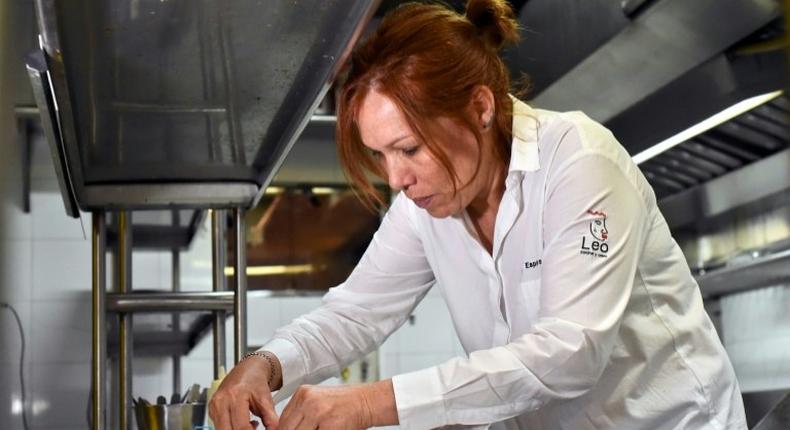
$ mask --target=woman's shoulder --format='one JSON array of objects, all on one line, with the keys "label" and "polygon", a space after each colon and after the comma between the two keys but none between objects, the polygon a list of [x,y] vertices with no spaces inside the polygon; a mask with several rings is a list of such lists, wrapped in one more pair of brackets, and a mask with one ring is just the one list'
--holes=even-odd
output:
[{"label": "woman's shoulder", "polygon": [[540,109],[535,109],[542,132],[537,135],[542,146],[572,146],[578,151],[609,152],[623,148],[610,130],[581,111],[558,112]]}]

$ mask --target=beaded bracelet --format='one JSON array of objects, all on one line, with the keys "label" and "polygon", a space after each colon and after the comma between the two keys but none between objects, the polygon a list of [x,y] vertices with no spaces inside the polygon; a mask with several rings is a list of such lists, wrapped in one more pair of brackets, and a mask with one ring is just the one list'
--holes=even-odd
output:
[{"label": "beaded bracelet", "polygon": [[256,356],[262,357],[268,361],[270,368],[270,373],[267,382],[270,388],[272,385],[276,371],[276,366],[274,360],[270,356],[270,355],[264,352],[260,351],[255,351],[253,352],[249,352],[244,355],[240,361],[241,362],[251,357]]}]

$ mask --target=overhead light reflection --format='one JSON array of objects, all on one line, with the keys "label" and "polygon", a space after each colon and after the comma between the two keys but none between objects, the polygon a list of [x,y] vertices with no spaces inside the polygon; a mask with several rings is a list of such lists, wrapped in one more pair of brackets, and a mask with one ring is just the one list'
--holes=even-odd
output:
[{"label": "overhead light reflection", "polygon": [[777,91],[753,97],[742,101],[712,116],[689,128],[633,156],[633,159],[638,165],[670,149],[679,144],[687,141],[762,104],[766,103],[782,95],[782,90]]},{"label": "overhead light reflection", "polygon": [[337,190],[333,188],[325,187],[312,187],[311,192],[315,195],[328,195],[337,192]]},{"label": "overhead light reflection", "polygon": [[267,187],[264,193],[266,195],[275,195],[284,193],[285,189],[283,187],[271,186]]},{"label": "overhead light reflection", "polygon": [[[287,275],[311,273],[315,270],[315,266],[312,264],[303,264],[299,265],[282,265],[260,266],[250,266],[246,268],[247,276],[262,276]],[[232,276],[236,273],[234,267],[225,267],[224,272],[226,276]]]}]

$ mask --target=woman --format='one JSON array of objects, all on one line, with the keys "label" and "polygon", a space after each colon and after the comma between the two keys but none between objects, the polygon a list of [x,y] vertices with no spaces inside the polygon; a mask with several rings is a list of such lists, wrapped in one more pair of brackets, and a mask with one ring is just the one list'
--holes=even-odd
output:
[{"label": "woman", "polygon": [[[733,370],[703,306],[701,296],[683,256],[656,205],[655,195],[640,171],[609,131],[580,113],[558,113],[534,109],[508,95],[509,77],[497,50],[517,38],[516,21],[505,0],[469,0],[465,17],[439,6],[410,4],[393,11],[352,57],[352,68],[339,100],[338,139],[340,156],[349,177],[369,204],[378,201],[367,172],[385,177],[393,189],[400,190],[362,260],[346,282],[327,293],[322,307],[277,331],[272,341],[234,367],[211,402],[211,415],[219,430],[249,428],[248,411],[259,415],[268,429],[357,429],[397,423],[406,430],[444,427],[530,429],[746,429],[742,402]],[[346,364],[377,347],[400,326],[434,283],[440,288],[468,356],[371,384],[336,387],[304,386],[338,373]],[[279,389],[281,397],[296,392],[278,420],[270,392]]]}]

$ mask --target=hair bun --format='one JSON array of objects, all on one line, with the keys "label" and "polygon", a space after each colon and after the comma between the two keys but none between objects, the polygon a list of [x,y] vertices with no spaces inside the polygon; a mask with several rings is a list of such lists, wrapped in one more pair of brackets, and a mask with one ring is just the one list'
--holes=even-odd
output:
[{"label": "hair bun", "polygon": [[477,28],[480,35],[491,48],[498,50],[508,44],[514,43],[519,40],[518,23],[514,12],[506,0],[468,0],[466,7],[466,17]]}]

